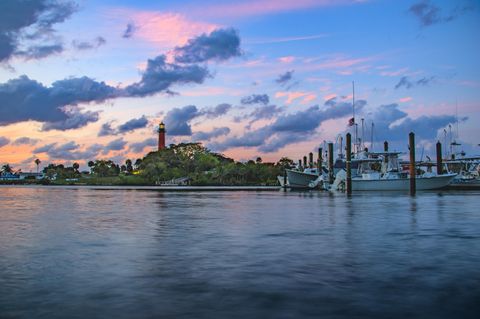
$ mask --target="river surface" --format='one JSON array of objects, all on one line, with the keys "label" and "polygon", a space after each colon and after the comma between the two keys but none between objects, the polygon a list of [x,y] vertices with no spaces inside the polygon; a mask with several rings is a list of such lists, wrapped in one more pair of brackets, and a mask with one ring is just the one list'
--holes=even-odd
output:
[{"label": "river surface", "polygon": [[402,193],[356,193],[351,197],[323,192],[243,191],[201,192],[165,192],[146,190],[44,187],[0,187],[0,318],[480,318],[480,192],[420,192],[414,198]]}]

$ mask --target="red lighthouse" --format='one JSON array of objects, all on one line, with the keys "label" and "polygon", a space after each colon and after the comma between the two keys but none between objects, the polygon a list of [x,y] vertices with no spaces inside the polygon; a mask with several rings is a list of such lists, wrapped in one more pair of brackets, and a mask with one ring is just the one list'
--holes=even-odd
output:
[{"label": "red lighthouse", "polygon": [[159,151],[165,148],[165,133],[166,135],[165,125],[162,121],[159,126],[158,133],[159,133],[158,142],[158,149]]}]

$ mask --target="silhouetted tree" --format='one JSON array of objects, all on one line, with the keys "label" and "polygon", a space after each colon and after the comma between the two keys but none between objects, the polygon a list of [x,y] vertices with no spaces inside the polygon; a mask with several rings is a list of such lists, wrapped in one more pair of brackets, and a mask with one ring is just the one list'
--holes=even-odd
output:
[{"label": "silhouetted tree", "polygon": [[4,164],[2,167],[2,172],[5,173],[12,173],[13,171],[12,167],[8,164]]},{"label": "silhouetted tree", "polygon": [[142,162],[142,159],[138,158],[138,160],[137,158],[134,164],[135,168],[138,169]]},{"label": "silhouetted tree", "polygon": [[34,163],[36,164],[37,168],[37,175],[39,171],[39,165],[41,162],[41,160],[37,158],[38,159],[35,159]]},{"label": "silhouetted tree", "polygon": [[125,163],[126,168],[126,172],[130,174],[134,171],[133,170],[132,161],[129,159],[127,159]]}]

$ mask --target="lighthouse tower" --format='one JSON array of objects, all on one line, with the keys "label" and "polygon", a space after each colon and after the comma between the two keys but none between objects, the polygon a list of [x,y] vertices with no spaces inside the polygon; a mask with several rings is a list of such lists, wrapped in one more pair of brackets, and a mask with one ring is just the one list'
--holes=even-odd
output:
[{"label": "lighthouse tower", "polygon": [[165,148],[165,133],[166,135],[165,124],[162,122],[161,122],[158,129],[159,136],[158,139],[158,149],[159,151]]}]

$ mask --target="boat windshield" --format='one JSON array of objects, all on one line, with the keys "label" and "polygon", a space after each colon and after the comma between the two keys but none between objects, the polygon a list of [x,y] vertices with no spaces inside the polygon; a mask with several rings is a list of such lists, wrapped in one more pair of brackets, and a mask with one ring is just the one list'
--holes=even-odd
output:
[{"label": "boat windshield", "polygon": [[398,172],[399,170],[399,163],[398,156],[394,156],[390,155],[388,158],[386,170],[388,172]]}]

